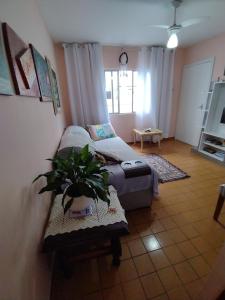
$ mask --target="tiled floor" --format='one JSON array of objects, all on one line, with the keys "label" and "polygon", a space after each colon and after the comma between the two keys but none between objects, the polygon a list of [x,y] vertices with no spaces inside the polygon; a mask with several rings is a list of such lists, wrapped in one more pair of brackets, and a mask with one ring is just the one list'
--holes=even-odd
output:
[{"label": "tiled floor", "polygon": [[[160,196],[153,201],[152,209],[143,209],[127,213],[131,234],[123,239],[123,256],[120,268],[111,267],[111,257],[104,257],[76,264],[74,277],[69,280],[65,280],[58,273],[53,281],[52,300],[142,300],[147,299],[164,300],[168,299],[175,300],[193,299],[201,288],[219,250],[225,239],[225,228],[213,220],[212,216],[218,195],[218,185],[225,182],[225,168],[191,152],[189,146],[175,141],[162,142],[161,151],[155,145],[145,145],[144,153],[160,153],[168,160],[187,172],[191,178],[160,185]],[[221,215],[221,220],[225,225],[225,209]],[[137,145],[135,150],[139,150]]]}]

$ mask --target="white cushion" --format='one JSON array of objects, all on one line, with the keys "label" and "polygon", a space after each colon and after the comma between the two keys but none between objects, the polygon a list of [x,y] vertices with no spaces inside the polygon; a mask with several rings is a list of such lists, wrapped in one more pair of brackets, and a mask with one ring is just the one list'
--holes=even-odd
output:
[{"label": "white cushion", "polygon": [[95,150],[94,146],[93,141],[90,137],[89,133],[83,128],[78,126],[69,126],[65,131],[63,135],[60,143],[59,150],[69,147],[81,147],[81,148],[88,144],[89,144],[89,150],[92,152],[96,151]]},{"label": "white cushion", "polygon": [[90,138],[90,136],[87,130],[86,131],[83,127],[77,126],[73,125],[75,126],[71,126],[67,127],[64,133],[64,135],[73,135],[79,133],[84,135]]}]

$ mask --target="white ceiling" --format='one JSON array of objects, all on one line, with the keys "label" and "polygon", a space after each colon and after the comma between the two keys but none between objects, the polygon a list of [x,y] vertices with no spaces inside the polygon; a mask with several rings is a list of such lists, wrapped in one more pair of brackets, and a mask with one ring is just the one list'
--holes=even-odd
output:
[{"label": "white ceiling", "polygon": [[[50,33],[55,41],[60,42],[99,42],[105,45],[164,45],[167,40],[167,34],[166,30],[152,28],[148,25],[155,24],[172,24],[173,18],[173,10],[170,4],[170,0],[38,0],[40,5],[40,9]],[[215,36],[225,31],[225,0],[184,0],[177,13],[177,23],[192,18],[196,18],[202,16],[210,16],[210,19],[201,24],[184,29],[178,33],[180,45],[184,47],[205,39]]]}]

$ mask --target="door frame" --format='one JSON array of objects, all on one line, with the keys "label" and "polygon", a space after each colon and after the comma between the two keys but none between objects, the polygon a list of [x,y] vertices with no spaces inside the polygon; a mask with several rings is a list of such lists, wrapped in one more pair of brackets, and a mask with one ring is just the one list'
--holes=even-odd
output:
[{"label": "door frame", "polygon": [[[212,79],[215,62],[215,56],[212,56],[205,59],[199,60],[189,64],[184,64],[182,70],[182,75],[180,85],[179,96],[178,100],[179,99],[177,108],[176,119],[175,136],[175,140],[177,140],[176,135],[178,123],[178,115],[181,103],[181,99],[182,85],[183,73],[185,69],[191,67],[195,66],[209,62],[210,64],[210,73],[209,88],[212,80]],[[199,138],[199,143],[200,141],[200,136]],[[183,141],[180,142],[184,143]],[[195,148],[194,146],[191,147]]]}]

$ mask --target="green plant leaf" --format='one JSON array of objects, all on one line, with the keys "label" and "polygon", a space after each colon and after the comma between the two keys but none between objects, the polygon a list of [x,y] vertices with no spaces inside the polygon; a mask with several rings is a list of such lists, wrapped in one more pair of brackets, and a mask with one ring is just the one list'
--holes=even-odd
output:
[{"label": "green plant leaf", "polygon": [[73,198],[69,199],[71,200],[68,200],[64,207],[64,214],[66,214],[66,213],[72,205],[73,201]]}]

